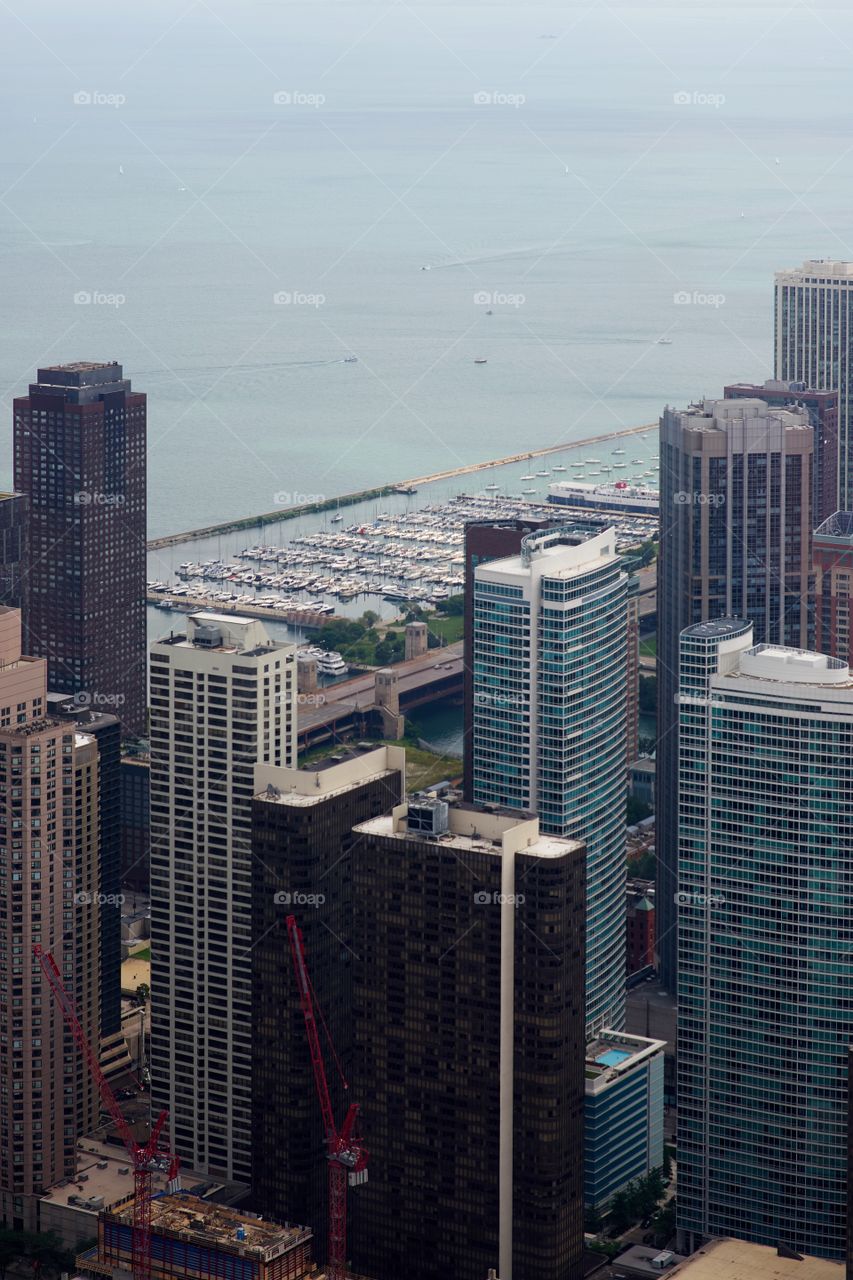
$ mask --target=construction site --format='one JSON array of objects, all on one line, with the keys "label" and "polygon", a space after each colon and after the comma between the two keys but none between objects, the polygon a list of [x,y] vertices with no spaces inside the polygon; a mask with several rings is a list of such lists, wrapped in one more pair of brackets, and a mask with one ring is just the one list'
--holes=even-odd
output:
[{"label": "construction site", "polygon": [[[306,1227],[280,1225],[185,1192],[157,1194],[150,1201],[150,1280],[300,1280],[304,1277],[320,1278],[312,1257],[312,1231]],[[79,1274],[98,1278],[133,1272],[133,1245],[135,1197],[131,1194],[98,1215],[98,1245],[76,1257]]]}]

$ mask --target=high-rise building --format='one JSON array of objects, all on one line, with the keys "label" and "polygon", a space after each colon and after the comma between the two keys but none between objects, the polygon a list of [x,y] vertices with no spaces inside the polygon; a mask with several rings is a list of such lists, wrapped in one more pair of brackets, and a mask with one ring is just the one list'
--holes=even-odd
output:
[{"label": "high-rise building", "polygon": [[355,911],[353,1011],[354,1040],[352,1097],[363,1102],[363,1131],[372,1158],[368,1182],[353,1193],[352,1252],[354,1267],[381,1280],[436,1280],[451,1273],[460,1280],[479,1280],[494,1265],[499,1275],[532,1280],[571,1280],[582,1275],[584,1051],[584,849],[581,842],[542,835],[537,818],[515,812],[496,812],[439,797],[415,797],[389,814],[361,822],[353,831],[359,842],[353,865]]},{"label": "high-rise building", "polygon": [[657,943],[660,973],[665,986],[674,994],[677,969],[676,913],[678,744],[677,715],[679,635],[690,624],[727,615],[743,616],[753,622],[756,641],[810,646],[811,514],[813,432],[806,409],[770,409],[763,400],[707,400],[680,412],[667,408],[660,423],[660,496],[661,524],[657,586],[657,662],[658,690],[656,763]]},{"label": "high-rise building", "polygon": [[73,1042],[32,949],[37,944],[52,953],[94,1050],[98,1051],[99,995],[98,763],[96,741],[73,726],[47,717],[47,662],[22,655],[20,611],[4,607],[0,609],[0,979],[0,1128],[4,1136],[0,1161],[0,1217],[7,1228],[37,1230],[37,1199],[51,1184],[75,1172],[77,1137],[92,1126],[97,1114],[97,1097],[85,1064]]},{"label": "high-rise building", "polygon": [[126,736],[144,734],[146,714],[146,396],[134,391],[116,362],[82,362],[40,369],[28,395],[14,400],[14,485],[27,499],[27,559],[24,580],[24,633],[26,650],[48,660],[50,688],[62,693],[87,693],[99,709],[116,712]]},{"label": "high-rise building", "polygon": [[120,790],[121,794],[120,813],[120,859],[122,884],[135,892],[148,893],[150,888],[150,761],[147,752],[143,753],[126,753],[120,761]]},{"label": "high-rise building", "polygon": [[682,1239],[692,1245],[709,1236],[732,1236],[829,1258],[844,1257],[846,1224],[848,1051],[853,1035],[853,685],[847,663],[805,650],[753,642],[748,622],[719,618],[689,627],[682,633],[680,655],[680,807],[678,1035],[678,1221]]},{"label": "high-rise building", "polygon": [[527,534],[549,527],[551,520],[539,518],[529,519],[471,521],[465,527],[465,588],[463,642],[464,646],[463,681],[463,723],[466,730],[463,739],[463,786],[465,799],[471,801],[473,797],[473,742],[470,728],[473,723],[474,693],[472,644],[474,612],[474,573],[477,566],[488,561],[519,554],[522,540]]},{"label": "high-rise building", "polygon": [[473,688],[471,789],[474,802],[536,812],[543,833],[585,841],[587,849],[587,1034],[623,1027],[625,987],[626,696],[628,622],[627,583],[613,528],[595,532],[582,526],[551,529],[523,537],[520,554],[479,565],[474,572],[472,645]]},{"label": "high-rise building", "polygon": [[777,272],[775,279],[775,375],[777,379],[796,381],[810,389],[838,392],[838,497],[836,505],[844,509],[853,508],[853,388],[850,381],[851,352],[853,348],[853,261],[809,260],[800,267]]},{"label": "high-rise building", "polygon": [[818,651],[853,664],[853,512],[836,511],[815,529],[813,537],[813,556],[815,576],[815,646]]},{"label": "high-rise building", "polygon": [[313,1085],[311,1062],[294,979],[285,922],[291,911],[298,918],[309,960],[312,984],[346,1073],[353,1069],[353,967],[358,958],[351,947],[354,928],[353,859],[360,854],[360,842],[352,832],[357,823],[390,811],[405,798],[405,751],[391,744],[376,749],[344,751],[305,769],[259,764],[255,772],[256,797],[252,809],[253,988],[252,1141],[254,1205],[268,1217],[310,1223],[319,1241],[326,1240],[327,1183],[322,1122]]},{"label": "high-rise building", "polygon": [[724,389],[724,399],[759,399],[775,408],[805,408],[814,431],[813,452],[812,518],[814,526],[836,511],[838,503],[838,394],[834,391],[818,391],[809,389],[801,382],[772,379],[760,384],[729,384]]},{"label": "high-rise building", "polygon": [[586,1206],[600,1211],[608,1207],[614,1196],[632,1182],[664,1166],[664,1056],[665,1042],[644,1037],[605,1031],[587,1045],[585,1067],[585,1196]]},{"label": "high-rise building", "polygon": [[21,493],[2,493],[0,497],[0,604],[21,610],[23,601],[23,576],[26,568],[27,554],[27,498]]},{"label": "high-rise building", "polygon": [[252,1045],[251,970],[251,812],[255,764],[294,765],[296,752],[296,646],[272,642],[260,621],[201,612],[188,617],[186,635],[175,634],[151,646],[151,877],[152,1003],[151,1058],[153,1107],[169,1109],[171,1145],[189,1167],[218,1178],[248,1182],[251,1175],[251,1067]]},{"label": "high-rise building", "polygon": [[85,695],[73,697],[47,693],[47,707],[52,717],[74,723],[96,742],[98,755],[98,787],[99,929],[101,1034],[103,1039],[120,1035],[121,1028],[121,924],[122,886],[120,852],[121,824],[121,784],[120,775],[121,735],[120,722],[116,716],[92,709],[85,703]]}]

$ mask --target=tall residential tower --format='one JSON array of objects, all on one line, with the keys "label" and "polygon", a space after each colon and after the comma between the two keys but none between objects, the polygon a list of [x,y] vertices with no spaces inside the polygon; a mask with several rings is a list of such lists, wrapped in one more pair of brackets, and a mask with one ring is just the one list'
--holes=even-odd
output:
[{"label": "tall residential tower", "polygon": [[853,1034],[853,686],[847,662],[799,649],[752,642],[750,625],[737,619],[719,619],[687,627],[680,640],[680,807],[678,1037],[678,1225],[688,1247],[709,1236],[732,1236],[829,1258],[843,1258],[846,1228],[848,1051]]},{"label": "tall residential tower", "polygon": [[563,527],[524,536],[520,554],[480,565],[474,572],[472,654],[473,674],[472,775],[470,789],[475,803],[536,812],[543,833],[584,841],[587,850],[587,1021],[589,1033],[623,1026],[625,991],[625,847],[628,578],[617,553],[614,529],[592,533],[588,529]]},{"label": "tall residential tower", "polygon": [[809,260],[800,267],[777,272],[775,280],[775,375],[777,379],[794,380],[809,388],[838,392],[838,506],[848,510],[853,504],[853,389],[850,379],[853,344],[853,261]]},{"label": "tall residential tower", "polygon": [[295,646],[273,643],[260,621],[200,612],[187,618],[187,635],[173,635],[151,646],[151,788],[152,1100],[155,1110],[169,1108],[172,1146],[188,1166],[218,1178],[248,1182],[251,1176],[251,1066],[252,1044],[251,965],[251,812],[255,764],[293,766],[296,752]]},{"label": "tall residential tower", "polygon": [[91,705],[119,716],[125,737],[145,734],[146,704],[146,396],[133,390],[116,362],[82,362],[40,369],[28,395],[14,400],[14,472],[16,489],[26,496],[27,557],[23,583],[24,644],[28,652],[47,658],[49,687],[56,692],[87,695]]},{"label": "tall residential tower", "polygon": [[771,409],[762,399],[708,400],[682,411],[667,409],[660,422],[660,533],[657,608],[658,735],[656,757],[657,944],[661,977],[674,994],[677,968],[675,895],[677,891],[678,679],[679,635],[687,625],[730,614],[751,620],[756,640],[808,648],[813,630],[810,616],[813,430],[806,409]]}]

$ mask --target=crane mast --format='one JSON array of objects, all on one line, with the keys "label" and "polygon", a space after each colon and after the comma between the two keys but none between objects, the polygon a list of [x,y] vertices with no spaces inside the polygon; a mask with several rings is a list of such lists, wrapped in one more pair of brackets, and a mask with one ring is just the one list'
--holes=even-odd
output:
[{"label": "crane mast", "polygon": [[321,1112],[328,1159],[328,1217],[327,1264],[329,1280],[346,1280],[347,1232],[347,1187],[366,1182],[368,1153],[354,1133],[359,1111],[359,1104],[350,1104],[340,1130],[336,1126],[318,1028],[314,997],[305,957],[303,936],[292,914],[286,921],[300,1003],[303,1015],[317,1094]]},{"label": "crane mast", "polygon": [[134,1280],[151,1280],[151,1202],[154,1171],[167,1168],[170,1190],[178,1185],[179,1157],[159,1149],[159,1139],[168,1115],[166,1110],[162,1111],[152,1129],[147,1143],[143,1147],[136,1142],[109,1083],[103,1073],[97,1057],[81,1024],[72,998],[64,987],[59,969],[51,953],[36,944],[33,951],[76,1044],[85,1059],[90,1074],[98,1087],[103,1104],[109,1113],[128,1152],[132,1164],[134,1177],[134,1209],[132,1243],[132,1272]]}]

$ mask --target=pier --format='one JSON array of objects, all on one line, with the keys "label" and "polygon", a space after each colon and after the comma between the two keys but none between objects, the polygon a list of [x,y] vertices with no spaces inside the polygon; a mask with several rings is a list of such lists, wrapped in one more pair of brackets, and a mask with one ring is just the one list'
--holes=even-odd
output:
[{"label": "pier", "polygon": [[614,440],[657,430],[657,423],[631,428],[626,428],[578,440],[521,452],[496,460],[466,464],[431,474],[293,507],[281,508],[271,512],[231,520],[149,540],[147,544],[149,550],[155,550],[242,530],[254,529],[269,524],[274,524],[327,510],[335,510],[392,494],[416,490],[421,486],[467,474],[471,474],[575,449],[587,448]]},{"label": "pier", "polygon": [[[237,604],[231,601],[224,601],[205,596],[181,597],[176,599],[163,592],[158,594],[149,592],[146,596],[147,604],[161,608],[164,616],[173,611],[192,613],[202,610],[225,614],[284,622],[294,627],[307,630],[320,628],[325,622],[345,620],[337,615],[320,613],[307,609],[278,609],[250,603]],[[165,607],[165,600],[169,601],[170,609]]]}]

